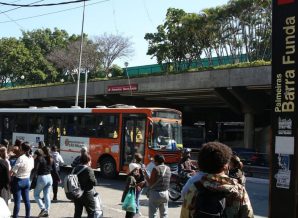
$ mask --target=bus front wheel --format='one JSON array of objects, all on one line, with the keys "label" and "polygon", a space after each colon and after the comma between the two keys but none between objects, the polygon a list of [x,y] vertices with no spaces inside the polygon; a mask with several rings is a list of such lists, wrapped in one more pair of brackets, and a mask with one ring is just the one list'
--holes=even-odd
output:
[{"label": "bus front wheel", "polygon": [[117,174],[116,171],[116,164],[113,158],[109,157],[107,157],[103,158],[100,162],[101,174],[104,178],[115,178]]}]

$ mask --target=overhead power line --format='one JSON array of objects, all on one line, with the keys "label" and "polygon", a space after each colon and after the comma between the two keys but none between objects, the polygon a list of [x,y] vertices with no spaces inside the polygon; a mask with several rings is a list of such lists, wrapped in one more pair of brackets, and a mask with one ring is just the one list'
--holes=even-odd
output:
[{"label": "overhead power line", "polygon": [[74,0],[76,1],[71,1],[55,3],[41,4],[14,4],[10,3],[0,2],[0,5],[12,6],[19,7],[38,7],[51,6],[64,5],[68,4],[79,3],[85,1],[91,1],[89,0]]},{"label": "overhead power line", "polygon": [[[22,0],[16,0],[12,2],[9,3],[13,3],[21,1]],[[3,6],[2,4],[1,8]]]},{"label": "overhead power line", "polygon": [[[23,7],[15,7],[17,8],[13,8],[5,11],[1,11],[0,14],[4,14],[4,13],[8,12],[22,8]],[[45,0],[41,0],[37,1],[29,4],[34,4],[39,2],[43,2]],[[3,5],[2,4],[2,6],[3,6]]]},{"label": "overhead power line", "polygon": [[21,30],[25,28],[22,26],[14,20],[8,15],[5,13],[3,13],[9,20],[17,25]]},{"label": "overhead power line", "polygon": [[[71,8],[58,11],[52,12],[47,13],[33,16],[27,17],[16,19],[15,19],[12,21],[4,21],[0,22],[0,24],[3,23],[10,23],[10,22],[23,20],[30,19],[38,17],[45,16],[49,15],[63,12],[72,10],[84,7],[82,6],[77,6],[79,7],[75,7]],[[89,6],[96,5],[94,4],[98,4],[109,1],[111,0],[103,0],[98,2],[97,2],[86,5],[86,7]]]}]

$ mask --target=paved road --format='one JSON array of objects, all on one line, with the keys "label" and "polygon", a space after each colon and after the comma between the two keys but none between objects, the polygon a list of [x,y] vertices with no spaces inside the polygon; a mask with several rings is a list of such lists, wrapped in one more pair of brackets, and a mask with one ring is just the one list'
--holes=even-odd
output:
[{"label": "paved road", "polygon": [[[98,172],[96,172],[99,184],[96,189],[101,195],[103,201],[104,213],[104,217],[113,217],[111,218],[125,217],[125,213],[126,212],[122,211],[120,201],[125,183],[126,177],[121,175],[118,179],[114,180],[103,179],[99,177]],[[249,193],[254,209],[256,217],[267,217],[268,211],[268,184],[264,184],[259,181],[254,182],[249,180],[247,184],[247,189]],[[74,207],[73,203],[66,199],[63,188],[59,188],[58,198],[58,202],[52,202],[50,212],[50,217],[63,217],[67,218],[69,217],[73,217],[74,211]],[[176,202],[169,202],[169,217],[174,218],[179,217],[182,201]],[[37,217],[40,211],[37,205],[34,200],[32,190],[30,194],[31,204],[31,217]],[[147,217],[148,211],[148,201],[146,196],[142,194],[141,199],[141,211],[143,215],[142,217]],[[20,217],[24,217],[24,204],[21,205]],[[13,202],[9,206],[12,212],[13,206]],[[86,217],[85,213],[82,217]]]}]

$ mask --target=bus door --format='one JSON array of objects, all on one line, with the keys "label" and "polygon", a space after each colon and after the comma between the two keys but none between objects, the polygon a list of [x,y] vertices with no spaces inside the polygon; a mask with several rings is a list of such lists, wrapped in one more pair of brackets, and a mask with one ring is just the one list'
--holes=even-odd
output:
[{"label": "bus door", "polygon": [[125,115],[123,113],[122,130],[122,146],[121,150],[122,152],[120,156],[121,156],[121,164],[122,166],[127,165],[132,162],[135,153],[139,153],[143,155],[145,154],[145,137],[146,121],[146,117],[145,115],[137,114],[131,114]]},{"label": "bus door", "polygon": [[46,128],[45,129],[46,145],[52,147],[50,146],[56,145],[58,148],[60,145],[60,138],[63,133],[62,132],[62,118],[59,116],[46,116],[45,119]]}]

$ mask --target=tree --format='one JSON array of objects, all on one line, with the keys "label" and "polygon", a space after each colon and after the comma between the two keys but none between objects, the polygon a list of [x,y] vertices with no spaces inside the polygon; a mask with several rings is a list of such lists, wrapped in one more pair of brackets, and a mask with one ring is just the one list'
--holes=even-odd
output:
[{"label": "tree", "polygon": [[[72,41],[64,48],[58,48],[52,51],[47,57],[56,67],[62,71],[62,75],[60,77],[66,76],[74,82],[75,80],[74,74],[77,75],[79,64],[80,44],[81,38],[76,41]],[[99,63],[100,55],[96,50],[96,46],[93,42],[88,40],[85,38],[83,42],[83,46],[81,66],[81,72],[87,71],[89,74],[96,73]]]},{"label": "tree", "polygon": [[123,69],[119,66],[114,64],[110,69],[110,71],[111,71],[113,76],[122,76],[123,74]]},{"label": "tree", "polygon": [[[202,61],[204,57],[208,59],[208,65],[223,64],[228,63],[228,58],[225,63],[222,58],[225,56],[231,57],[232,63],[238,62],[242,58],[246,56],[248,61],[252,61],[260,59],[270,60],[271,56],[271,0],[230,0],[228,4],[212,8],[204,9],[200,14],[190,13],[186,13],[180,9],[169,8],[166,14],[165,22],[157,27],[157,33],[147,33],[144,38],[148,43],[148,49],[147,54],[156,57],[158,63],[165,67],[166,71],[172,70],[177,71],[181,71],[190,66],[192,62],[197,64],[204,65]],[[212,61],[213,56],[218,57],[218,63]]]},{"label": "tree", "polygon": [[[22,31],[22,35],[23,35],[21,39],[27,48],[30,49],[38,47],[43,55],[47,55],[55,49],[58,48],[64,48],[69,43],[70,39],[68,33],[64,30],[59,30],[58,28],[54,28],[53,32],[48,28],[44,29],[39,29],[31,31]],[[72,35],[71,39],[76,39],[76,35]]]},{"label": "tree", "polygon": [[133,44],[130,40],[129,38],[121,36],[122,35],[113,35],[111,34],[109,35],[105,33],[103,35],[95,37],[94,42],[96,46],[97,50],[98,54],[99,53],[98,57],[100,58],[99,61],[102,65],[107,75],[111,66],[116,59],[121,58],[128,57],[133,54],[133,47],[132,49]]},{"label": "tree", "polygon": [[39,54],[33,53],[27,48],[23,42],[14,38],[2,38],[0,41],[0,79],[1,87],[5,86],[7,83],[11,83],[13,87],[17,84],[20,84],[24,82],[31,84],[40,83],[44,83],[46,79],[52,80],[56,75],[56,70]]},{"label": "tree", "polygon": [[146,33],[144,38],[148,41],[149,45],[147,55],[151,55],[152,57],[156,57],[158,63],[165,67],[166,72],[173,70],[180,71],[181,67],[181,63],[186,57],[187,52],[186,39],[188,34],[182,24],[183,18],[187,14],[181,9],[169,8],[166,15],[166,20],[164,24],[157,27],[157,33]]}]

